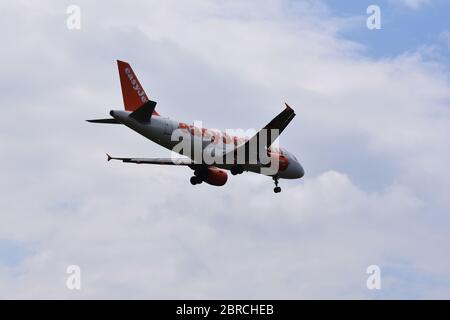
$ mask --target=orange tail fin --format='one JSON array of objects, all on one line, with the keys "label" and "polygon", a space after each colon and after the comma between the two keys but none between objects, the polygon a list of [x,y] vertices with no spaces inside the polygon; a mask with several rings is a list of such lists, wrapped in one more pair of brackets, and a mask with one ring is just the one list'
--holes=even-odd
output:
[{"label": "orange tail fin", "polygon": [[[139,81],[130,65],[126,62],[121,61],[117,60],[123,98],[125,110],[133,112],[149,100],[149,99]],[[158,113],[154,110],[153,114],[158,116]]]}]

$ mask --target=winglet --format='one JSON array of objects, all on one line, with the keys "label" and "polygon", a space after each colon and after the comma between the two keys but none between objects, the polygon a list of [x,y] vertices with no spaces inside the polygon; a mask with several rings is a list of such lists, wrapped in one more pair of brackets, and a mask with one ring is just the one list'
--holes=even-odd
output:
[{"label": "winglet", "polygon": [[285,101],[286,108],[291,111],[295,111],[288,105]]},{"label": "winglet", "polygon": [[106,153],[107,157],[107,161],[109,161],[113,158],[107,153]]}]

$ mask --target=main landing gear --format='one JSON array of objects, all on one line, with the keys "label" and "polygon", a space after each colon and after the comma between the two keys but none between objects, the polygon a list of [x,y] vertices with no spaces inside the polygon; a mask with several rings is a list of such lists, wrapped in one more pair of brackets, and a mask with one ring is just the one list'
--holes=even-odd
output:
[{"label": "main landing gear", "polygon": [[190,183],[193,185],[201,184],[203,181],[200,177],[196,176],[192,176],[190,179]]},{"label": "main landing gear", "polygon": [[231,174],[234,175],[242,174],[244,171],[242,167],[243,166],[235,165],[230,169]]},{"label": "main landing gear", "polygon": [[278,186],[278,177],[274,176],[273,178],[275,185],[274,192],[276,193],[280,193],[281,191],[281,187]]},{"label": "main landing gear", "polygon": [[207,172],[205,168],[198,168],[194,170],[194,177],[193,175],[190,179],[190,183],[193,185],[201,184],[202,182],[206,180],[207,176]]}]

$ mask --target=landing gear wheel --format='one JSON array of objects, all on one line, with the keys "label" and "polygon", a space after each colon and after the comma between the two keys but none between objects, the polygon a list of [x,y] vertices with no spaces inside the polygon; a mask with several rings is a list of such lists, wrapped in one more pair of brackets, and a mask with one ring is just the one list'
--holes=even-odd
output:
[{"label": "landing gear wheel", "polygon": [[275,193],[279,193],[281,192],[281,188],[278,185],[278,178],[277,176],[273,176],[273,178],[275,185],[274,191]]},{"label": "landing gear wheel", "polygon": [[234,166],[230,169],[231,174],[234,175],[242,174],[244,170],[243,170],[241,166],[236,165]]},{"label": "landing gear wheel", "polygon": [[193,185],[199,184],[202,183],[202,180],[200,179],[196,176],[192,176],[190,179],[190,183]]}]

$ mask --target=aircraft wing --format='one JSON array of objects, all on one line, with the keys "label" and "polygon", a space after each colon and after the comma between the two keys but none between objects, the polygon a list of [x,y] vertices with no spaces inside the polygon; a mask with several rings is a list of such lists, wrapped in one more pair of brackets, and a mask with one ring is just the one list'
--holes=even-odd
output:
[{"label": "aircraft wing", "polygon": [[[263,142],[266,148],[270,147],[272,144],[284,130],[292,120],[295,116],[294,110],[285,102],[286,108],[273,119],[262,129],[254,136],[243,145],[239,147],[248,146],[252,141],[257,140],[264,138],[267,140]],[[271,130],[278,130],[278,134],[277,134]],[[263,131],[267,132],[263,134]]]},{"label": "aircraft wing", "polygon": [[170,165],[180,165],[191,166],[195,164],[193,161],[187,158],[129,158],[117,157],[113,157],[108,154],[107,155],[107,161],[114,160],[119,160],[123,162],[129,163],[144,164]]},{"label": "aircraft wing", "polygon": [[[264,128],[253,137],[251,139],[259,138],[262,130],[267,130],[267,137],[265,143],[265,147],[270,147],[271,145],[285,129],[295,116],[294,110],[286,103],[285,104],[286,108],[266,125]],[[278,134],[274,134],[271,130],[278,130]]]},{"label": "aircraft wing", "polygon": [[[273,119],[262,129],[245,143],[235,148],[232,152],[236,154],[238,150],[243,150],[245,155],[246,159],[248,159],[250,151],[250,146],[263,146],[268,149],[278,137],[284,130],[292,120],[296,116],[294,111],[286,102],[285,104],[286,108]],[[259,140],[264,139],[261,141]]]}]

